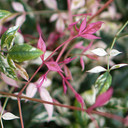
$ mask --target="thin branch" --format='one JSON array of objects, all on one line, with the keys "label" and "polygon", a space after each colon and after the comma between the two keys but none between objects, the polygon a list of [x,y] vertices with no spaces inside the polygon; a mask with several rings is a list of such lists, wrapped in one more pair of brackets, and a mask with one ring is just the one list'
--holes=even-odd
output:
[{"label": "thin branch", "polygon": [[28,81],[19,93],[18,96],[19,97],[25,89],[27,86],[31,81],[41,68],[43,66],[43,62],[38,68],[34,74],[33,75]]},{"label": "thin branch", "polygon": [[[34,98],[30,98],[25,96],[20,96],[13,94],[5,92],[0,91],[0,94],[8,96],[16,97],[19,98],[17,97],[24,99],[26,99],[32,101],[41,103],[45,104],[49,104],[61,107],[64,107],[70,109],[79,111],[83,111],[86,112],[86,109],[83,109],[79,107],[71,106],[58,103],[54,103],[42,100]],[[109,118],[117,120],[123,123],[124,123],[124,118],[121,117],[116,115],[104,112],[101,112],[93,110],[90,112],[93,114],[95,114]]]},{"label": "thin branch", "polygon": [[103,7],[98,10],[87,22],[88,23],[91,21],[98,15],[106,8],[107,8],[109,4],[113,2],[113,0],[107,0],[109,1],[105,3]]},{"label": "thin branch", "polygon": [[22,128],[24,128],[23,118],[22,115],[22,111],[21,106],[20,99],[21,98],[17,97],[18,105],[20,117],[21,124]]}]

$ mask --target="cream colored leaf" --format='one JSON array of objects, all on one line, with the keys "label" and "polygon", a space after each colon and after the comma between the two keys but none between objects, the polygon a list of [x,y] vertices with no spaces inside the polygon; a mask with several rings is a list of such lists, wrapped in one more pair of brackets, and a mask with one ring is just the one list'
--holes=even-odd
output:
[{"label": "cream colored leaf", "polygon": [[105,71],[106,71],[106,69],[100,66],[97,66],[93,68],[92,69],[87,71],[87,72],[94,73],[99,73]]},{"label": "cream colored leaf", "polygon": [[28,81],[29,79],[29,77],[25,69],[19,65],[15,63],[15,65],[20,76],[26,80]]},{"label": "cream colored leaf", "polygon": [[104,49],[100,48],[96,48],[96,49],[90,51],[93,53],[99,56],[103,56],[107,55],[107,53]]},{"label": "cream colored leaf", "polygon": [[6,113],[2,115],[2,118],[5,120],[9,120],[18,119],[20,117],[13,115],[15,114],[9,113],[11,112],[6,112]]},{"label": "cream colored leaf", "polygon": [[109,69],[112,70],[126,66],[128,66],[128,64],[118,64],[113,66]]},{"label": "cream colored leaf", "polygon": [[123,53],[118,51],[119,50],[113,49],[110,51],[110,56],[116,56],[121,53]]}]

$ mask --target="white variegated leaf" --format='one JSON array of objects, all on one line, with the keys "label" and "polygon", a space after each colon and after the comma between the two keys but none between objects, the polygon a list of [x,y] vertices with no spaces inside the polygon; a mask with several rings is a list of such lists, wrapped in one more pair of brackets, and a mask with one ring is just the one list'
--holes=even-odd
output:
[{"label": "white variegated leaf", "polygon": [[112,70],[126,66],[128,66],[128,64],[118,64],[113,66],[109,69]]},{"label": "white variegated leaf", "polygon": [[26,19],[26,15],[23,15],[19,16],[16,20],[16,26],[20,26],[24,23]]},{"label": "white variegated leaf", "polygon": [[12,2],[13,9],[18,12],[24,12],[24,8],[22,4],[18,2]]},{"label": "white variegated leaf", "polygon": [[37,89],[36,84],[34,83],[29,83],[29,84],[26,89],[26,96],[31,98],[34,97],[35,93],[36,95]]},{"label": "white variegated leaf", "polygon": [[57,7],[57,3],[56,0],[43,0],[43,1],[46,5],[47,7],[51,9],[55,9],[56,11]]},{"label": "white variegated leaf", "polygon": [[106,69],[100,66],[97,66],[93,68],[92,69],[87,71],[87,72],[94,73],[99,73],[105,71],[106,71]]},{"label": "white variegated leaf", "polygon": [[110,51],[110,56],[116,56],[121,53],[123,53],[118,51],[119,50],[113,49]]},{"label": "white variegated leaf", "polygon": [[5,74],[1,73],[1,77],[5,83],[11,86],[19,88],[19,85],[16,83],[18,82],[6,76]]},{"label": "white variegated leaf", "polygon": [[20,117],[13,115],[15,114],[9,113],[11,112],[6,112],[6,113],[2,115],[2,118],[5,120],[9,120],[18,119]]},{"label": "white variegated leaf", "polygon": [[93,53],[99,56],[103,56],[107,55],[107,53],[104,49],[100,48],[96,48],[96,49],[90,51]]},{"label": "white variegated leaf", "polygon": [[[45,88],[41,87],[39,90],[40,96],[42,100],[50,102],[53,102],[52,98],[49,93]],[[48,104],[44,104],[46,111],[47,109],[48,115],[48,120],[51,120],[53,113],[53,105]]]}]

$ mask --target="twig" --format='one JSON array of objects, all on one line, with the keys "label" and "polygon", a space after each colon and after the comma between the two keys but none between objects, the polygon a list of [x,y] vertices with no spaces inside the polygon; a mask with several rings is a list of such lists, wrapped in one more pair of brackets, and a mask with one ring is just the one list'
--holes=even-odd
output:
[{"label": "twig", "polygon": [[114,1],[112,0],[107,0],[109,1],[105,3],[103,7],[98,10],[87,22],[88,23],[91,21],[98,15],[106,8],[107,8],[108,5]]},{"label": "twig", "polygon": [[21,98],[17,97],[18,105],[20,117],[21,124],[22,128],[24,128],[23,118],[22,115],[22,111],[21,106],[20,99]]},{"label": "twig", "polygon": [[[0,94],[4,95],[9,96],[17,97],[18,99],[18,97],[22,99],[26,99],[31,101],[38,102],[40,103],[53,105],[63,107],[70,109],[79,111],[83,111],[86,112],[86,109],[83,109],[79,107],[71,106],[58,103],[54,103],[42,100],[34,98],[30,98],[25,96],[20,95],[22,96],[20,96],[6,92],[4,92],[0,91]],[[121,117],[113,114],[102,112],[97,111],[93,110],[92,109],[91,113],[94,114],[100,115],[105,117],[117,120],[123,123],[124,122],[124,118]]]}]

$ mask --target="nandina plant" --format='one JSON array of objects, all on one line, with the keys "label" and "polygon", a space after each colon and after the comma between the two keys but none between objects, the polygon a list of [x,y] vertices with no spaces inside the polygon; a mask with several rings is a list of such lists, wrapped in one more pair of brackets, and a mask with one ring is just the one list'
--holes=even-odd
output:
[{"label": "nandina plant", "polygon": [[[2,87],[0,94],[6,98],[1,98],[1,114],[0,119],[2,128],[4,127],[3,120],[21,120],[17,127],[35,127],[32,122],[36,123],[39,122],[49,122],[49,127],[52,120],[56,123],[54,125],[60,126],[79,127],[104,127],[110,125],[106,125],[107,120],[113,119],[120,122],[119,126],[127,126],[127,115],[124,117],[119,115],[114,112],[108,112],[113,108],[117,107],[117,111],[121,106],[124,111],[121,113],[125,114],[128,106],[124,102],[123,106],[114,104],[112,107],[113,93],[117,94],[113,85],[113,79],[116,79],[112,74],[114,70],[122,67],[127,68],[128,65],[126,61],[121,61],[114,63],[112,59],[121,55],[124,51],[116,49],[115,45],[120,37],[124,37],[128,33],[123,32],[128,23],[127,21],[117,30],[112,42],[106,45],[102,43],[96,46],[98,40],[103,41],[100,32],[103,26],[107,22],[102,20],[102,13],[105,13],[104,9],[108,8],[109,11],[116,7],[108,5],[114,1],[110,0],[101,7],[101,1],[97,1],[89,3],[84,0],[79,1],[75,0],[67,0],[67,6],[63,7],[65,10],[60,9],[62,3],[55,0],[43,0],[43,2],[38,0],[37,6],[41,4],[47,8],[49,13],[52,12],[51,18],[49,15],[50,23],[54,21],[55,29],[45,25],[36,19],[35,22],[35,29],[37,37],[34,35],[22,33],[22,29],[27,21],[32,22],[32,15],[43,14],[47,10],[42,10],[32,11],[28,5],[24,2],[12,2],[12,7],[15,12],[11,12],[6,10],[0,10],[1,40],[0,66],[1,80],[5,83]],[[17,100],[19,115],[15,114],[13,106],[9,106],[12,110],[7,107],[9,103],[9,97],[12,100]],[[26,116],[24,113],[25,106],[28,111],[34,111],[33,115],[29,112],[31,119],[29,125],[25,121]],[[84,82],[84,86],[88,85],[88,80],[91,84],[91,80],[95,81],[88,87],[82,87],[82,82]],[[69,110],[70,109],[74,110],[74,115],[73,119],[66,119],[73,115]],[[93,79],[89,78],[89,74],[99,74]],[[9,21],[12,23],[8,26],[4,23]],[[16,18],[15,26],[11,20]],[[31,109],[27,108],[27,104],[30,104]],[[96,6],[97,6],[95,14],[93,8]],[[31,65],[38,65],[37,69]],[[92,20],[98,17],[100,18],[93,21]],[[46,30],[50,32],[47,36],[47,34]],[[44,107],[42,112],[42,102]],[[74,118],[76,122],[72,124]],[[94,114],[99,116],[95,118]],[[86,4],[90,4],[88,8]],[[117,19],[121,17],[121,15],[117,17]],[[62,114],[66,112],[66,116]],[[41,125],[45,127],[45,123]],[[6,90],[7,85],[10,85]],[[102,65],[102,58],[104,63]],[[65,110],[62,108],[69,108]],[[90,11],[84,10],[85,8]],[[106,25],[104,29],[107,29]],[[89,79],[86,81],[83,79]],[[75,103],[71,102],[75,100]],[[60,123],[64,121],[66,123]],[[103,125],[101,122],[103,120]],[[74,104],[74,106],[70,105]]]}]

